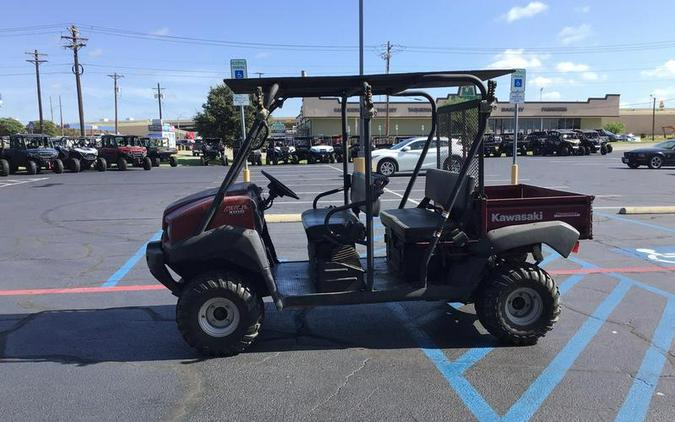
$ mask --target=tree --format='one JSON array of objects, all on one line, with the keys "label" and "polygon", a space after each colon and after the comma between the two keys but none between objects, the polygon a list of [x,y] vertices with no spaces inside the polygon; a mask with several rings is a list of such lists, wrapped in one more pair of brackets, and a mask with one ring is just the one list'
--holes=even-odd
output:
[{"label": "tree", "polygon": [[41,131],[39,127],[40,125],[39,121],[32,121],[26,126],[25,131],[31,131],[32,126],[32,133],[41,133],[50,136],[57,136],[61,134],[61,130],[57,125],[50,121],[44,119],[43,123],[43,127]]},{"label": "tree", "polygon": [[12,118],[0,118],[0,136],[6,136],[24,132],[25,128],[23,124],[19,121]]},{"label": "tree", "polygon": [[604,125],[604,129],[610,132],[617,134],[621,134],[625,132],[625,126],[622,122],[618,122],[614,121],[616,122],[609,122]]},{"label": "tree", "polygon": [[[233,105],[233,91],[223,83],[211,88],[208,95],[207,102],[202,105],[202,111],[195,116],[195,126],[200,135],[204,137],[208,137],[221,138],[227,146],[232,147],[235,140],[242,139],[239,107]],[[253,106],[247,106],[245,109],[246,129],[250,128],[254,118],[255,110]]]}]

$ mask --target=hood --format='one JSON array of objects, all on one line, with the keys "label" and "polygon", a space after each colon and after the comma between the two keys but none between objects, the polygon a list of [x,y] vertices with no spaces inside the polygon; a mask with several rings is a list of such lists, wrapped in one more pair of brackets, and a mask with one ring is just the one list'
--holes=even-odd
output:
[{"label": "hood", "polygon": [[85,155],[92,154],[97,155],[98,153],[97,149],[89,147],[76,147],[72,149],[78,152],[81,154]]},{"label": "hood", "polygon": [[371,153],[371,157],[376,158],[385,156],[392,157],[396,156],[399,150],[395,150],[383,148],[384,149],[377,149],[372,151]]},{"label": "hood", "polygon": [[46,148],[43,147],[39,148],[35,148],[27,149],[26,152],[30,155],[35,156],[39,156],[43,158],[55,158],[58,156],[58,152],[56,149],[52,148]]},{"label": "hood", "polygon": [[647,153],[662,152],[662,150],[658,148],[652,147],[641,147],[643,148],[639,148],[628,151],[625,153]]},{"label": "hood", "polygon": [[315,152],[333,152],[334,150],[335,149],[331,146],[325,145],[319,145],[315,146],[311,146],[310,151]]}]

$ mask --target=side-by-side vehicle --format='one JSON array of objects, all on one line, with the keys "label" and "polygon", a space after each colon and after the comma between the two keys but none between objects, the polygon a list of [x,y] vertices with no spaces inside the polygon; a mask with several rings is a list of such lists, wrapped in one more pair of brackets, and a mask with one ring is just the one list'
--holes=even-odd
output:
[{"label": "side-by-side vehicle", "polygon": [[[593,197],[526,185],[485,186],[482,139],[493,106],[495,84],[491,79],[510,74],[511,70],[474,71],[327,77],[231,79],[224,82],[237,94],[253,94],[257,115],[220,187],[196,193],[170,204],[163,213],[161,240],[147,244],[146,259],[152,275],[178,297],[176,313],[178,327],[187,343],[206,355],[232,355],[247,349],[259,335],[265,314],[263,298],[270,296],[279,312],[287,309],[407,301],[450,301],[474,304],[481,324],[501,341],[516,345],[531,345],[551,330],[560,315],[559,291],[552,277],[540,267],[544,244],[565,258],[578,249],[578,240],[592,238],[591,207]],[[374,95],[423,98],[431,108],[431,127],[411,174],[402,198],[397,208],[387,210],[380,200],[390,178],[374,171],[370,142],[366,142],[351,174],[346,159],[342,164],[342,185],[316,196],[312,206],[301,214],[309,257],[308,261],[280,262],[264,217],[278,197],[299,198],[296,193],[270,173],[261,171],[268,180],[267,192],[255,183],[236,183],[249,151],[262,147],[269,133],[268,116],[289,98],[318,97],[340,98],[343,140],[347,140],[347,99],[363,95],[364,139],[370,139],[370,122],[375,116]],[[461,164],[455,172],[441,167],[422,169],[435,136],[462,139]],[[425,89],[472,86],[479,94],[476,99],[439,107]],[[374,219],[378,217],[385,229],[386,257],[375,257]],[[417,179],[424,178],[424,197],[415,207],[408,200]],[[342,206],[323,206],[322,198],[339,194]],[[358,254],[357,245],[365,245],[365,257]],[[343,153],[346,157],[348,142],[342,142]]]}]

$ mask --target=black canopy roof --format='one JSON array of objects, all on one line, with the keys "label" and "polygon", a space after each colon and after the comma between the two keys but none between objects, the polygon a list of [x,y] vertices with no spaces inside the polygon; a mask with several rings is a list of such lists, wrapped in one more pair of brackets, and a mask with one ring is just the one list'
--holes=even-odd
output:
[{"label": "black canopy roof", "polygon": [[225,79],[225,84],[237,94],[251,94],[255,92],[257,87],[261,87],[265,92],[275,83],[279,85],[278,97],[288,98],[295,97],[310,97],[356,95],[364,82],[368,82],[372,87],[373,95],[391,94],[409,89],[448,87],[468,85],[473,83],[469,80],[448,80],[447,75],[466,75],[473,76],[483,81],[513,73],[513,69],[495,69],[488,70],[451,71],[381,74],[345,76],[291,77],[271,78]]}]

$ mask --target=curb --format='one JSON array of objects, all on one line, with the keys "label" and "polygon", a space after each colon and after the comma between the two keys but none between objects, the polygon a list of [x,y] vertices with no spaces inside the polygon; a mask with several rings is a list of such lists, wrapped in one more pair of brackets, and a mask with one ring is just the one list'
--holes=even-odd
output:
[{"label": "curb", "polygon": [[640,207],[624,207],[620,208],[619,213],[620,214],[628,215],[633,214],[668,214],[675,213],[675,206],[644,206]]},{"label": "curb", "polygon": [[301,214],[297,213],[298,214],[266,214],[265,219],[267,223],[290,223],[301,222]]}]

